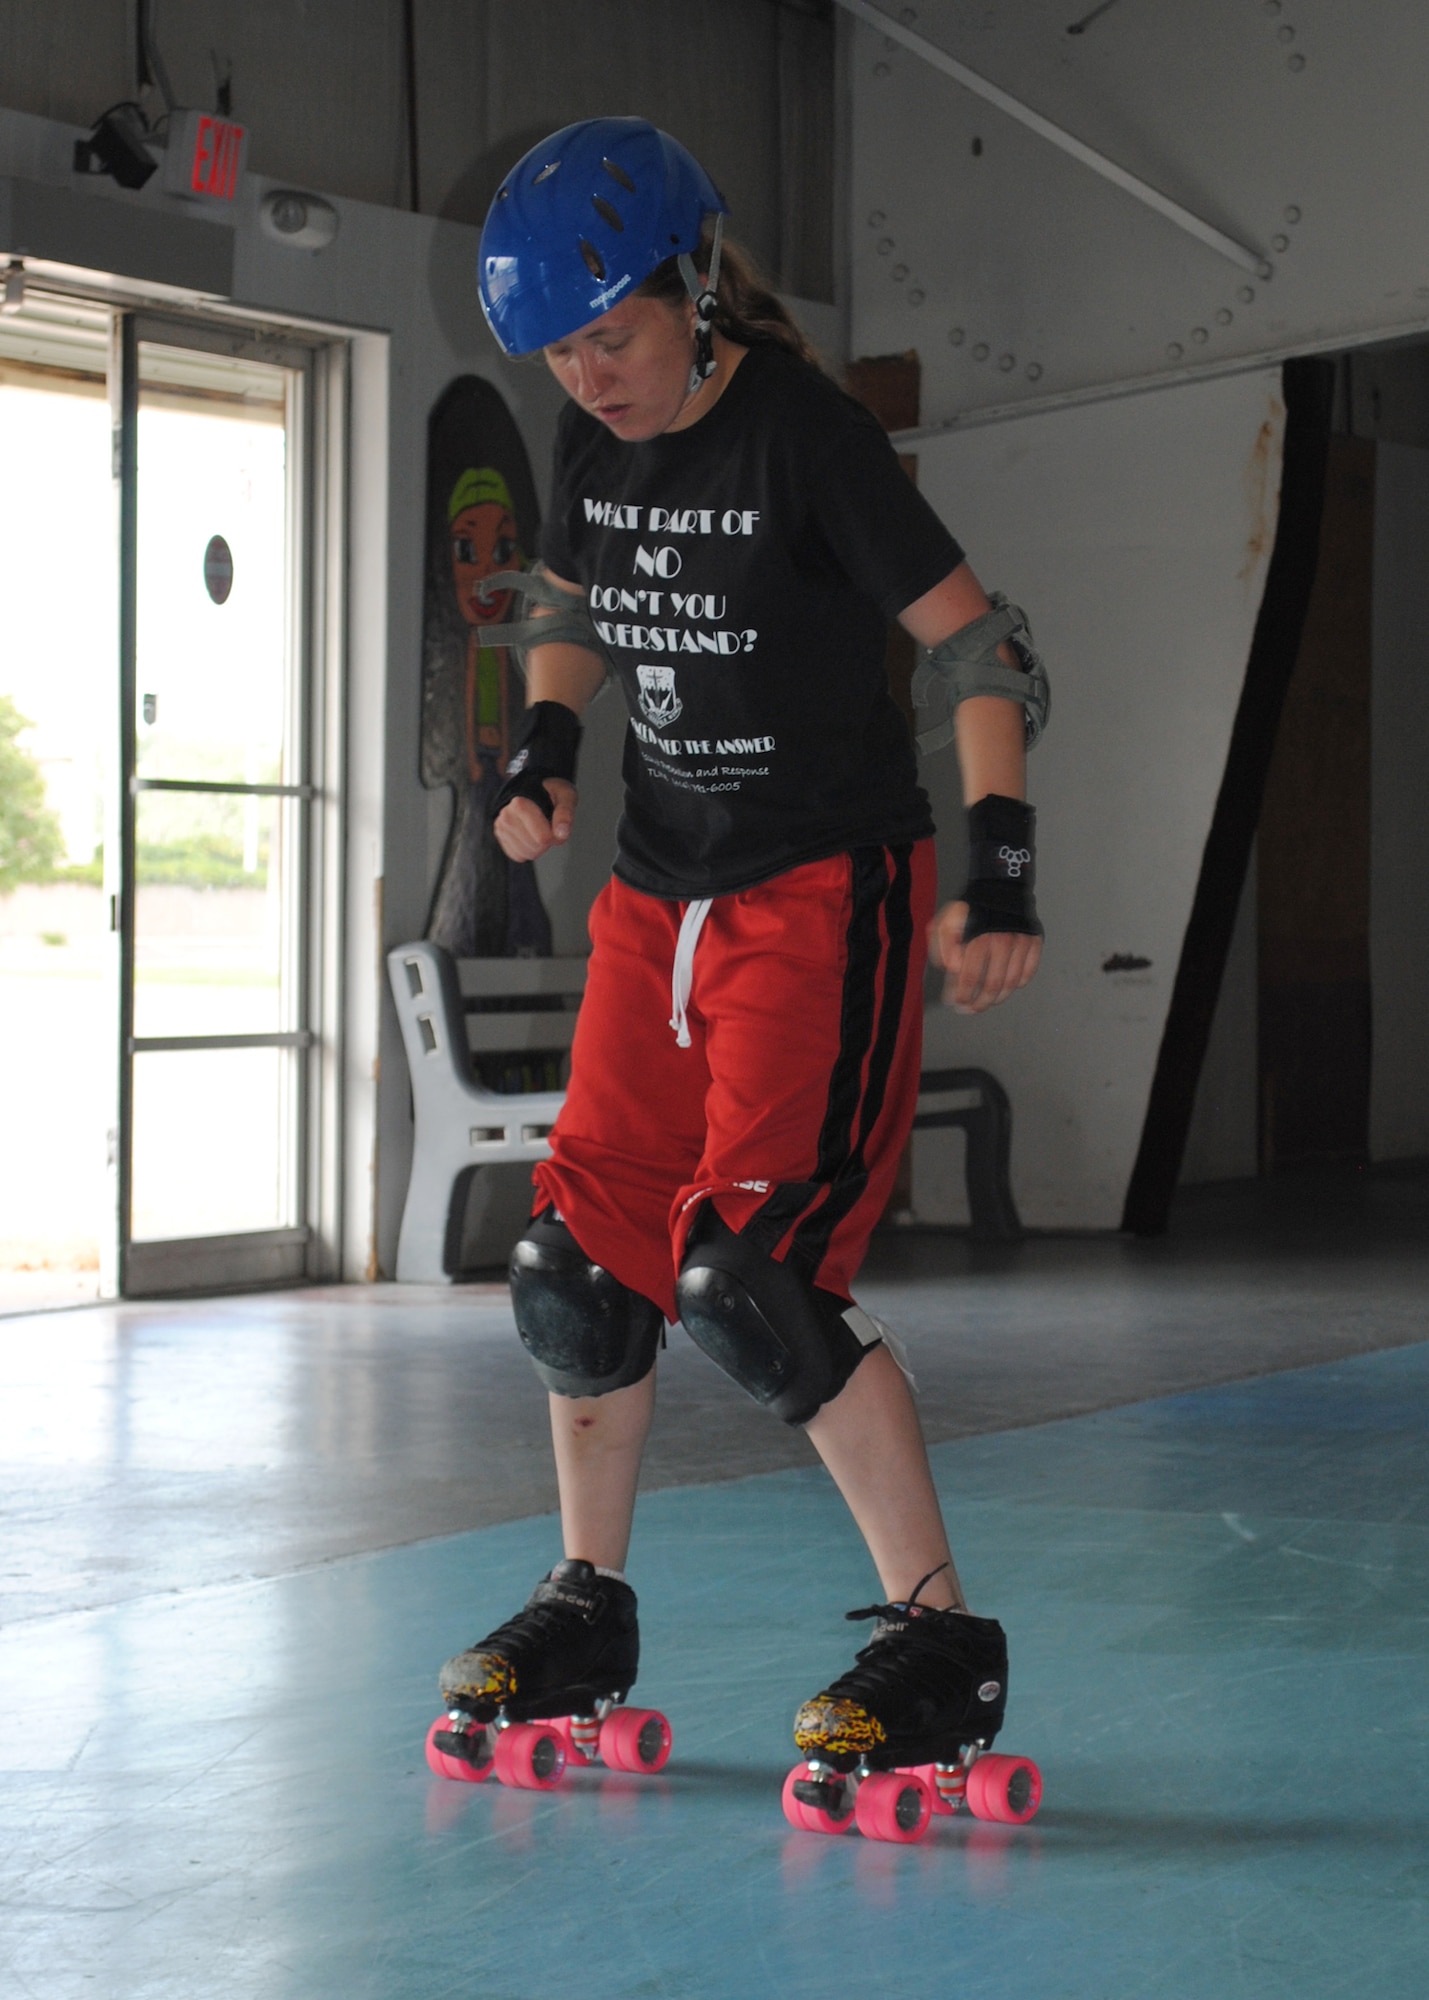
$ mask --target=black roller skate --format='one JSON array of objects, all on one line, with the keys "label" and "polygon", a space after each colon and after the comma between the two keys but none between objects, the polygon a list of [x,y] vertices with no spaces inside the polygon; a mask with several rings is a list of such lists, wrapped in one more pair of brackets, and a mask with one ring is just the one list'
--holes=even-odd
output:
[{"label": "black roller skate", "polygon": [[955,1812],[963,1803],[978,1817],[1017,1825],[1033,1818],[1041,1799],[1041,1779],[1037,1767],[1024,1758],[986,1755],[1003,1721],[1007,1687],[1006,1635],[997,1621],[917,1604],[926,1576],[907,1603],[873,1605],[847,1614],[850,1620],[876,1619],[875,1631],[850,1670],[801,1707],[795,1719],[795,1741],[805,1758],[787,1777],[782,1801],[787,1819],[800,1829],[834,1833],[857,1828],[871,1838],[911,1843],[927,1834],[934,1814]]},{"label": "black roller skate", "polygon": [[612,1769],[657,1772],[668,1759],[673,1739],[668,1722],[659,1713],[620,1707],[637,1676],[639,1653],[636,1595],[626,1583],[599,1575],[589,1562],[566,1559],[538,1585],[522,1611],[442,1667],[438,1683],[448,1711],[427,1733],[427,1762],[436,1775],[476,1783],[494,1775],[500,1782],[526,1789],[552,1789],[570,1768],[599,1760]]}]

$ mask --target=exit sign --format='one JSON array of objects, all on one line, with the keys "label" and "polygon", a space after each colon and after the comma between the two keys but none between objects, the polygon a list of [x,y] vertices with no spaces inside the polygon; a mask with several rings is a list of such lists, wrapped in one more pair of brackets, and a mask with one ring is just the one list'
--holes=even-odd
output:
[{"label": "exit sign", "polygon": [[233,201],[239,186],[247,151],[247,129],[228,119],[194,110],[177,110],[171,115],[164,170],[165,191],[192,199],[226,203]]}]

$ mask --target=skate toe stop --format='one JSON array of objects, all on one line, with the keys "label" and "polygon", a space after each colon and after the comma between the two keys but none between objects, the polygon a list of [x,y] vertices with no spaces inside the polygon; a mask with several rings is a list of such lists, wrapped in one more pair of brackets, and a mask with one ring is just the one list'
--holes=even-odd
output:
[{"label": "skate toe stop", "polygon": [[500,1654],[474,1649],[455,1656],[444,1665],[439,1675],[439,1688],[442,1696],[468,1704],[501,1705],[516,1693],[516,1674],[511,1664]]},{"label": "skate toe stop", "polygon": [[881,1723],[859,1704],[844,1698],[821,1695],[803,1704],[795,1719],[794,1734],[797,1747],[807,1755],[825,1754],[835,1757],[862,1756],[875,1750],[886,1741],[886,1733]]}]

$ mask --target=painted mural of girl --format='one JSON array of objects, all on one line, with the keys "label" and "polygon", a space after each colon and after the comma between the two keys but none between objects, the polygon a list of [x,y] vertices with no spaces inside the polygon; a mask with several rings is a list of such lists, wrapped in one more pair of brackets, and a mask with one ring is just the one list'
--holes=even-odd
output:
[{"label": "painted mural of girl", "polygon": [[498,774],[504,775],[509,751],[509,712],[506,649],[483,641],[495,636],[490,629],[508,620],[511,592],[494,593],[488,601],[479,594],[482,581],[500,571],[525,566],[513,505],[504,477],[492,467],[464,470],[449,499],[452,575],[460,614],[469,627],[466,660],[465,711],[468,770],[473,779],[481,777],[481,761],[494,759]]},{"label": "painted mural of girl", "polygon": [[512,611],[510,592],[483,601],[478,588],[487,577],[524,564],[538,528],[534,490],[520,437],[497,389],[481,378],[466,376],[451,384],[431,414],[429,458],[422,768],[427,786],[451,785],[456,805],[425,935],[459,957],[545,956],[551,952],[551,929],[530,863],[510,861],[493,838],[489,806],[505,776],[512,718],[523,713],[525,696],[514,658],[497,640]]}]

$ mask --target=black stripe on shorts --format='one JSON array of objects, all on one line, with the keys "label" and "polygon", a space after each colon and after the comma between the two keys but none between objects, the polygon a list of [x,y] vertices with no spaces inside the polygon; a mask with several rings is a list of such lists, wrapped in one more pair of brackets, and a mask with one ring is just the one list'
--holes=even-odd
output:
[{"label": "black stripe on shorts", "polygon": [[[813,1178],[778,1186],[742,1232],[767,1253],[794,1227],[788,1261],[811,1279],[824,1259],[834,1229],[853,1210],[868,1184],[863,1150],[885,1100],[907,987],[912,941],[911,848],[906,844],[891,848],[863,847],[851,851],[852,884],[838,1056],[832,1065]],[[882,1005],[878,995],[879,965],[884,964]],[[827,1188],[827,1200],[812,1208]]]}]

